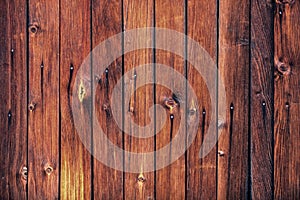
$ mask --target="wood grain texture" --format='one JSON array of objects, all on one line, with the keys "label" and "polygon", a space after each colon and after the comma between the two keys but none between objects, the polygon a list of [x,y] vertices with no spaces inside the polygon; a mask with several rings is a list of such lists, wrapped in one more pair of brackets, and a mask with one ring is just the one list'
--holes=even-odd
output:
[{"label": "wood grain texture", "polygon": [[28,160],[29,164],[28,183],[28,199],[58,199],[59,181],[59,4],[58,0],[52,0],[42,3],[36,0],[31,0],[29,3],[29,44],[29,102],[28,109],[30,110],[28,114]]},{"label": "wood grain texture", "polygon": [[276,3],[276,8],[274,24],[274,37],[275,51],[274,55],[275,75],[275,98],[275,122],[274,126],[275,142],[274,169],[275,199],[298,199],[300,195],[300,163],[299,159],[300,137],[300,123],[299,119],[300,107],[300,75],[299,77],[300,69],[300,47],[299,40],[300,36],[299,32],[300,24],[300,1],[278,1]]},{"label": "wood grain texture", "polygon": [[[186,101],[184,85],[178,85],[176,80],[172,79],[172,74],[166,74],[156,73],[156,103],[165,108],[167,117],[165,123],[162,119],[162,113],[156,112],[156,127],[163,127],[161,131],[156,134],[156,151],[161,148],[169,144],[177,133],[182,115],[180,105],[180,101]],[[170,165],[162,169],[156,171],[156,199],[185,199],[185,155],[182,155],[181,157]],[[184,1],[160,0],[155,0],[155,27],[169,29],[184,33]],[[156,63],[163,64],[176,70],[184,76],[185,76],[185,63],[183,58],[173,53],[157,49],[155,54]],[[184,37],[178,39],[178,41],[174,42],[174,46],[178,51],[185,52],[184,43]],[[164,34],[163,37],[159,38],[155,35],[156,41],[162,43],[167,41],[170,35]],[[171,80],[170,89],[160,85],[163,79]],[[172,109],[166,107],[166,101],[170,101],[169,100],[177,105]],[[168,157],[171,161],[173,154],[172,148],[176,149],[178,147],[171,145],[169,149],[170,153]],[[173,113],[174,119],[170,119]],[[159,162],[157,158],[155,162]]]},{"label": "wood grain texture", "polygon": [[[93,0],[83,1],[56,0],[40,1],[2,0],[0,4],[0,89],[0,199],[298,199],[300,195],[300,165],[299,161],[300,135],[300,70],[300,2],[295,0],[202,1],[196,0]],[[178,55],[159,49],[141,49],[121,55],[128,44],[142,45],[146,42],[156,44],[170,42],[170,34],[158,38],[157,33],[150,32],[140,37],[130,38],[127,33],[132,29],[151,26],[170,29],[186,34],[204,48],[219,68],[220,75],[211,74],[210,80],[225,83],[226,97],[225,107],[219,91],[218,105],[214,105],[204,79],[188,61]],[[99,139],[94,122],[98,121],[105,135],[113,144],[130,152],[148,152],[157,151],[169,144],[178,132],[180,121],[185,116],[185,133],[187,142],[195,124],[199,125],[196,136],[187,152],[169,166],[154,172],[145,172],[142,165],[139,173],[122,172],[131,168],[139,161],[131,157],[118,156],[118,150],[114,147],[105,148],[103,141]],[[219,142],[204,159],[199,159],[200,148],[211,124],[213,106],[226,108],[226,119],[218,119]],[[124,30],[122,37],[106,45],[102,55],[95,54],[91,59],[93,65],[80,72],[80,66],[91,50],[105,40]],[[159,64],[167,65],[186,77],[197,95],[197,105],[182,81],[173,78],[172,73],[160,73]],[[152,62],[157,62],[144,71],[131,71],[130,78],[125,80],[116,96],[111,95],[122,75],[138,66]],[[171,43],[178,52],[190,51],[183,37]],[[96,69],[102,62],[98,58],[113,58],[116,54],[120,55],[100,73]],[[71,105],[75,98],[83,121],[76,123]],[[152,119],[156,122],[147,132],[133,130],[133,124],[144,126],[150,124]],[[86,128],[84,133],[88,146],[84,146],[75,125]],[[160,126],[164,127],[156,135],[145,139],[129,136],[133,134],[140,136],[157,131]],[[148,161],[157,168],[159,155]],[[150,84],[136,88],[147,80],[157,81],[155,85]],[[173,150],[180,148],[172,144],[168,156],[173,158]],[[107,155],[107,160],[98,161],[96,154]],[[195,53],[186,58],[201,59],[201,55]],[[76,98],[82,88],[86,89],[81,99]],[[152,110],[152,104],[159,104],[163,109]],[[161,85],[163,81],[170,82],[170,88]],[[125,104],[123,99],[130,96],[130,103]],[[199,122],[192,123],[195,116],[199,116]],[[79,83],[74,80],[79,76],[83,76]],[[119,128],[116,123],[116,119],[122,122]],[[97,111],[92,114],[92,105]],[[117,99],[119,106],[112,103]],[[129,132],[121,131],[125,127]],[[112,166],[107,167],[103,161]],[[114,170],[117,165],[122,168]],[[151,118],[152,111],[155,116]],[[163,114],[167,117],[165,122]]]},{"label": "wood grain texture", "polygon": [[[91,172],[91,155],[82,143],[78,134],[79,134],[75,128],[73,116],[71,108],[72,98],[76,98],[76,96],[72,94],[75,80],[78,70],[85,58],[87,58],[91,48],[90,41],[91,37],[90,32],[90,18],[91,14],[89,1],[72,1],[62,0],[60,3],[61,7],[60,14],[61,17],[60,22],[60,49],[61,53],[60,62],[60,88],[61,132],[61,149],[60,194],[60,199],[91,199],[91,185],[92,181]],[[87,110],[85,109],[91,105],[84,105],[91,103],[88,101],[83,101],[79,110]],[[84,125],[82,126],[90,127],[91,123],[90,120],[84,120],[80,122]],[[84,134],[87,138],[87,140],[91,140],[91,132],[79,133]],[[84,115],[85,111],[80,114]]]},{"label": "wood grain texture", "polygon": [[[145,131],[133,129],[133,124],[143,127],[149,125],[154,118],[150,119],[150,112],[151,107],[154,103],[154,88],[153,84],[146,84],[146,80],[154,80],[154,67],[153,63],[149,68],[137,72],[135,68],[145,64],[152,63],[154,58],[152,49],[141,49],[128,53],[124,55],[124,73],[129,73],[130,80],[124,82],[124,97],[130,99],[130,103],[124,107],[125,117],[124,122],[125,130],[130,130],[130,133],[125,133],[124,140],[124,147],[126,151],[139,153],[148,152],[154,152],[154,147],[155,137],[143,138],[139,138],[146,134],[147,135],[154,133],[154,125]],[[131,29],[153,27],[154,18],[153,7],[154,7],[153,0],[141,1],[129,0],[125,0],[123,6],[124,12],[124,41],[129,42],[135,42],[137,48],[140,46],[152,43],[153,45],[153,34],[150,30],[146,33],[145,37],[142,35],[133,41],[126,37],[127,36],[126,32]],[[126,199],[155,199],[154,186],[155,185],[154,178],[155,172],[143,172],[144,166],[139,166],[140,172],[138,173],[125,173],[125,178],[124,189]],[[130,171],[140,160],[136,160],[132,157],[125,157],[125,165],[126,171]],[[154,170],[154,155],[148,162]],[[135,85],[140,85],[145,85],[138,89]],[[131,136],[129,135],[135,135],[138,137]],[[146,159],[144,156],[142,159]]]},{"label": "wood grain texture", "polygon": [[251,6],[251,102],[251,166],[252,189],[251,191],[253,199],[272,199],[273,195],[273,125],[274,109],[273,78],[273,49],[274,45],[273,22],[273,3],[270,1],[261,1],[253,0]]},{"label": "wood grain texture", "polygon": [[2,88],[0,98],[1,105],[0,108],[1,117],[0,128],[1,131],[0,138],[1,143],[0,148],[1,155],[0,174],[1,183],[0,196],[1,199],[26,199],[27,164],[27,136],[26,132],[27,128],[27,106],[27,79],[26,56],[26,5],[21,1],[2,1],[0,5],[0,16],[1,24],[6,24],[7,26],[2,26],[0,33],[0,44],[1,48],[0,53],[0,83]]},{"label": "wood grain texture", "polygon": [[[95,115],[92,120],[98,120],[100,123],[103,131],[111,142],[115,145],[121,148],[123,147],[123,141],[122,130],[117,125],[114,118],[118,118],[122,122],[122,107],[120,106],[121,109],[115,108],[117,112],[117,116],[112,116],[112,105],[111,104],[112,92],[117,82],[122,77],[122,59],[120,56],[110,64],[105,71],[93,75],[99,77],[99,83],[96,89],[96,101],[94,106],[98,105],[96,117]],[[106,0],[104,1],[92,0],[92,48],[94,48],[102,42],[112,36],[121,32],[122,30],[122,0],[116,0],[110,1]],[[123,187],[123,172],[106,166],[94,158],[94,170],[93,175],[94,195],[94,199],[123,199],[124,194]],[[120,37],[119,40],[112,42],[107,46],[106,57],[110,57],[114,55],[114,52],[121,52],[122,48],[122,41]],[[101,141],[96,140],[98,134],[93,132],[94,152],[101,152],[102,150]],[[111,155],[115,155],[116,150],[114,148],[110,149],[106,149],[107,153]],[[120,105],[122,98],[122,89],[118,94],[116,98],[120,99]],[[116,161],[114,156],[113,160],[107,160],[113,167]],[[95,59],[93,57],[93,67],[100,66],[94,62]]]},{"label": "wood grain texture", "polygon": [[[249,30],[250,20],[249,16],[250,10],[249,1],[244,1],[240,2],[231,0],[229,1],[219,1],[219,65],[220,77],[225,85],[226,95],[226,104],[227,118],[219,129],[220,136],[218,146],[218,151],[225,152],[218,157],[218,199],[246,199],[248,189],[248,172],[249,168],[248,157],[249,111],[249,59],[249,39]],[[220,101],[224,101],[224,99],[218,99],[220,106]]]},{"label": "wood grain texture", "polygon": [[[209,126],[217,126],[214,124],[210,124],[211,117],[211,106],[217,107],[216,102],[212,104],[206,84],[197,70],[192,65],[188,64],[188,81],[191,85],[197,96],[197,100],[188,97],[188,109],[192,110],[196,101],[198,102],[197,113],[190,112],[188,116],[188,124],[187,134],[189,135],[190,131],[189,124],[189,119],[192,119],[194,114],[199,115],[198,129],[196,137],[187,153],[187,199],[217,199],[217,189],[216,176],[217,160],[216,153],[217,149],[215,146],[208,155],[201,160],[199,157],[200,148],[206,135]],[[201,47],[205,49],[216,64],[217,46],[217,7],[216,2],[191,0],[187,4],[187,35],[198,43]],[[193,60],[197,60],[198,54],[193,54],[186,59],[190,60],[193,55]],[[217,77],[212,74],[210,80],[216,83]],[[216,93],[216,86],[213,91]],[[199,10],[201,10],[201,15],[199,15]],[[188,91],[189,94],[192,91]]]}]

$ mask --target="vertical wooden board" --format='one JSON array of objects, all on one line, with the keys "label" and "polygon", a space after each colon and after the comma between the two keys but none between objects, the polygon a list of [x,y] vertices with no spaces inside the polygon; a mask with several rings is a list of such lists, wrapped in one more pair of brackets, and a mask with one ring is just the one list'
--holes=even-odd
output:
[{"label": "vertical wooden board", "polygon": [[[7,145],[10,139],[9,136],[9,123],[8,125],[9,120],[8,115],[10,108],[9,95],[10,97],[10,82],[10,51],[11,47],[9,37],[10,37],[9,30],[9,26],[4,26],[0,31],[0,42],[1,46],[0,53],[0,79],[2,87],[2,92],[0,96],[0,99],[3,105],[0,107],[1,115],[0,119],[1,124],[0,124],[2,132],[1,137],[1,144],[0,148],[2,157],[7,155],[9,152],[9,148]],[[10,172],[7,170],[10,170],[8,166],[10,165],[9,161],[5,159],[1,159],[1,194],[1,198],[9,199],[9,177],[4,177]],[[9,7],[8,2],[2,1],[0,5],[0,15],[1,25],[9,21]]]},{"label": "vertical wooden board", "polygon": [[[73,114],[71,108],[72,100],[72,93],[76,76],[79,68],[90,52],[90,14],[90,1],[71,1],[63,0],[60,2],[61,16],[60,27],[61,25],[60,40],[61,53],[60,62],[60,91],[61,113],[61,161],[60,184],[60,197],[63,199],[91,199],[91,155],[82,143],[74,124]],[[91,126],[90,118],[88,118],[82,122],[86,128]],[[91,105],[84,106],[83,104],[90,103],[90,101],[83,101],[80,109],[78,110],[84,110]],[[91,132],[81,133],[86,136],[87,140],[91,140]],[[75,94],[73,98],[76,98]],[[84,111],[81,115],[84,115]]]},{"label": "vertical wooden board", "polygon": [[299,90],[300,86],[299,69],[300,63],[300,46],[299,42],[300,34],[300,1],[284,1],[278,0],[276,3],[276,10],[274,24],[275,53],[274,54],[275,76],[274,86],[275,90],[274,96],[275,100],[274,109],[275,109],[274,132],[275,139],[274,160],[274,169],[275,199],[298,199],[300,195],[300,163],[299,159],[300,137],[300,123],[299,119],[300,107],[300,94]]},{"label": "vertical wooden board", "polygon": [[3,1],[0,6],[1,12],[0,20],[2,24],[7,24],[1,28],[1,34],[0,43],[1,49],[0,53],[1,67],[0,78],[2,89],[0,97],[1,107],[1,122],[0,124],[1,134],[0,138],[1,142],[1,160],[0,175],[1,179],[0,198],[3,199],[26,199],[26,190],[27,168],[26,164],[27,154],[27,140],[26,136],[27,126],[27,119],[26,115],[27,109],[26,105],[27,101],[27,80],[26,57],[26,3],[19,1]]},{"label": "vertical wooden board", "polygon": [[55,199],[59,198],[58,190],[59,180],[59,0],[51,0],[43,3],[35,0],[29,0],[29,25],[28,29],[29,35],[29,101],[28,110],[29,108],[28,118],[28,160],[29,164],[28,185],[28,199]]},{"label": "vertical wooden board", "polygon": [[274,101],[273,90],[273,43],[274,37],[273,30],[273,3],[270,1],[266,1],[262,2],[258,0],[253,0],[251,6],[251,102],[251,167],[252,189],[251,191],[253,199],[272,199],[273,195],[273,123],[274,109],[273,105]]},{"label": "vertical wooden board", "polygon": [[[195,100],[188,97],[188,102],[187,109],[192,110],[197,106],[198,106],[196,113],[192,112],[189,112],[187,123],[188,127],[187,131],[187,135],[189,135],[191,127],[189,122],[192,120],[195,114],[199,115],[199,122],[197,122],[198,128],[196,137],[187,152],[187,199],[216,199],[217,193],[216,175],[217,160],[216,153],[217,149],[215,146],[208,155],[201,160],[199,157],[200,148],[206,135],[209,126],[217,126],[214,124],[210,123],[211,119],[211,106],[217,107],[217,102],[211,102],[211,98],[206,84],[201,76],[191,64],[188,64],[188,81],[191,85],[197,96],[197,99]],[[187,6],[187,35],[196,42],[203,48],[204,48],[216,64],[217,42],[217,6],[215,1],[207,1],[189,0]],[[187,60],[195,60],[200,56],[196,54],[188,55]],[[217,78],[216,74],[211,77],[205,77],[216,83]],[[197,14],[201,11],[201,15]],[[215,87],[215,94],[217,87]],[[199,102],[195,105],[196,101]],[[188,91],[189,94],[192,91]],[[194,58],[188,57],[193,56]]]},{"label": "vertical wooden board", "polygon": [[[124,82],[124,97],[130,98],[130,104],[124,106],[125,118],[124,125],[126,130],[130,130],[130,133],[125,133],[124,140],[124,147],[126,151],[139,153],[152,152],[154,149],[154,137],[144,138],[138,138],[145,134],[150,134],[154,132],[154,127],[150,127],[145,132],[143,131],[133,129],[133,123],[142,127],[150,124],[150,120],[154,120],[154,118],[150,119],[148,116],[151,108],[154,102],[154,97],[153,84],[146,85],[146,80],[154,80],[153,64],[151,69],[148,68],[142,71],[136,71],[135,68],[153,62],[153,49],[144,49],[131,52],[124,55],[124,73],[129,73],[130,80]],[[153,27],[153,2],[152,0],[140,2],[133,0],[125,0],[123,5],[124,15],[124,41],[128,42],[129,38],[126,37],[126,31],[131,29]],[[137,173],[125,173],[125,180],[124,189],[126,199],[154,199],[154,172],[143,172],[144,166],[139,166],[141,172]],[[137,38],[135,38],[136,48],[137,48],[148,43],[153,43],[153,35],[149,28],[149,30],[146,35],[141,35]],[[131,171],[138,161],[131,157],[125,157],[125,171]],[[149,163],[154,168],[154,155],[151,162],[151,159]],[[136,85],[141,85],[145,85],[140,88],[136,88]],[[138,135],[136,137],[130,135]]]},{"label": "vertical wooden board", "polygon": [[[219,1],[219,63],[219,69],[220,73],[219,80],[222,79],[226,92],[226,108],[227,116],[226,121],[219,121],[219,130],[218,132],[220,136],[218,146],[219,157],[218,158],[218,195],[218,199],[246,199],[248,194],[248,172],[249,168],[248,157],[249,111],[249,52],[249,30],[250,23],[249,18],[250,8],[248,0],[240,2],[232,0],[227,1]],[[224,99],[219,99],[219,107]]]},{"label": "vertical wooden board", "polygon": [[[156,114],[156,128],[163,126],[162,130],[157,133],[156,138],[156,151],[169,144],[177,133],[182,115],[183,108],[180,107],[180,103],[186,101],[185,96],[185,86],[176,84],[178,80],[169,80],[174,75],[170,74],[162,74],[156,71],[156,75],[155,79],[156,87],[156,104],[158,104],[165,108],[166,116],[166,122],[163,121],[162,114],[157,109]],[[156,199],[185,199],[185,155],[182,155],[181,157],[168,166],[162,169],[156,170]],[[183,33],[184,33],[184,1],[160,0],[155,0],[155,27],[169,29]],[[157,49],[155,53],[155,59],[157,64],[162,64],[174,69],[185,76],[185,64],[183,58],[173,53]],[[178,51],[182,51],[184,55],[184,37],[181,38],[178,41],[174,42],[174,46]],[[162,79],[168,79],[171,83],[171,89],[160,85]],[[155,35],[156,43],[159,39],[160,44],[168,40],[169,35],[166,34],[159,38]],[[169,149],[170,153],[169,156],[165,155],[171,162],[173,149],[172,148],[176,149],[178,147],[171,145]],[[156,154],[156,166],[159,161],[157,158],[159,158],[158,154]]]},{"label": "vertical wooden board", "polygon": [[[123,140],[122,131],[115,122],[117,119],[122,121],[122,109],[115,108],[116,110],[116,116],[112,116],[112,108],[111,101],[113,90],[117,82],[122,77],[122,57],[114,59],[114,61],[100,74],[94,74],[92,75],[98,77],[98,85],[96,85],[96,98],[93,106],[96,106],[96,116],[93,116],[93,120],[98,120],[101,127],[107,138],[117,147],[122,148],[123,146]],[[102,42],[114,35],[122,32],[122,0],[105,1],[93,0],[92,3],[92,48],[94,48]],[[94,191],[94,199],[123,199],[123,172],[115,169],[117,160],[106,160],[106,162],[111,164],[112,167],[107,167],[95,158],[94,159],[93,183]],[[119,40],[109,43],[106,50],[106,57],[113,57],[116,52],[121,52],[122,48],[122,41],[120,36]],[[114,146],[112,149],[103,149],[102,141],[97,140],[97,133],[93,133],[94,152],[101,152],[105,151],[111,155],[116,155],[116,150]],[[93,54],[93,67],[100,66],[96,62],[96,58]],[[119,91],[116,98],[122,100],[122,91]]]}]

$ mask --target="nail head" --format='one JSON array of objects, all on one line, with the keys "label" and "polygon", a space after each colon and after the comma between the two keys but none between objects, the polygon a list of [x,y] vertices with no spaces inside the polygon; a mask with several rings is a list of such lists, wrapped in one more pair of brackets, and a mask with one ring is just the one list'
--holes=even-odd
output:
[{"label": "nail head", "polygon": [[222,151],[218,151],[218,155],[220,156],[224,156],[226,154]]}]

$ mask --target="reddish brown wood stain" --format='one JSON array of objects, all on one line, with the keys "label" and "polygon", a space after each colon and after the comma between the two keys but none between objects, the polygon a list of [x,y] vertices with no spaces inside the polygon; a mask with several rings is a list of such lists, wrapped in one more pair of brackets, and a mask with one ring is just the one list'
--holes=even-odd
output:
[{"label": "reddish brown wood stain", "polygon": [[[16,1],[3,0],[0,4],[0,81],[1,85],[0,100],[0,199],[298,199],[300,195],[300,165],[299,161],[300,137],[300,49],[300,1],[290,0],[245,1],[153,0],[80,0]],[[95,116],[89,114],[91,94],[85,83],[80,86],[74,83],[80,66],[92,49],[107,38],[124,31],[123,37],[111,44],[111,49],[121,51],[127,38],[126,31],[142,27],[154,27],[167,28],[184,33],[197,42],[206,50],[218,67],[220,74],[212,79],[217,82],[222,79],[226,92],[226,118],[218,121],[216,134],[221,134],[218,143],[205,158],[199,160],[199,151],[212,117],[211,106],[217,108],[222,104],[211,101],[206,83],[191,64],[173,53],[161,50],[145,49],[133,51],[114,60],[102,74],[93,74],[92,70],[84,72],[96,82],[95,102],[97,107]],[[110,141],[117,146],[131,152],[150,152],[162,148],[174,138],[179,127],[183,102],[186,102],[189,111],[187,117],[199,116],[197,135],[186,153],[168,167],[152,172],[144,172],[142,167],[139,173],[124,172],[107,167],[92,156],[82,143],[76,130],[71,107],[73,87],[83,91],[78,97],[80,110],[87,120],[83,121],[83,126],[90,127],[85,134],[86,140],[93,141],[91,152],[98,151],[102,141],[95,140],[97,133],[93,132],[92,120],[98,120]],[[172,80],[172,91],[158,83],[136,88],[137,84],[150,80],[168,79],[169,75],[156,73],[157,66],[153,64],[142,74],[133,71],[132,80],[123,83],[125,88],[132,88],[120,92],[117,97],[122,105],[125,95],[130,95],[130,103],[118,111],[118,116],[123,123],[122,127],[130,127],[134,124],[145,125],[150,123],[149,112],[155,113],[154,119],[160,122],[163,117],[150,107],[155,103],[164,106],[167,118],[162,130],[154,137],[140,139],[123,132],[116,124],[112,115],[111,97],[114,87],[123,74],[140,65],[155,62],[170,66],[187,78],[197,95],[197,100],[188,97],[176,80]],[[173,43],[179,51],[185,52],[188,48],[183,38]],[[155,33],[149,32],[147,41],[155,45],[157,40]],[[187,143],[191,128],[187,125],[185,132]],[[137,162],[128,157],[123,162],[133,163]],[[117,149],[110,149],[109,153],[114,155]],[[157,124],[149,130],[154,130],[161,124]],[[155,163],[155,156],[150,163]]]}]

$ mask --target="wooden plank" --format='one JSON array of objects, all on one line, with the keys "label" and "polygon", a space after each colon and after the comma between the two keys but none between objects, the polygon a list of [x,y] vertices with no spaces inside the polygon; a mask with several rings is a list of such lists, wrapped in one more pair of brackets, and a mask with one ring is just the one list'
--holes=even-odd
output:
[{"label": "wooden plank", "polygon": [[29,101],[28,110],[29,108],[28,118],[28,160],[29,164],[28,185],[28,199],[55,199],[59,198],[59,108],[59,0],[52,0],[42,3],[36,0],[31,0],[29,3],[29,25],[28,29],[29,33]]},{"label": "wooden plank", "polygon": [[[212,104],[207,86],[202,77],[192,65],[188,63],[188,81],[197,95],[198,107],[196,113],[190,112],[189,111],[188,120],[193,118],[195,114],[199,115],[199,118],[197,134],[192,144],[187,153],[187,199],[217,199],[216,169],[217,167],[216,147],[214,147],[208,155],[202,159],[199,158],[199,152],[204,138],[207,134],[208,126],[216,126],[210,123],[211,117],[212,117],[211,110],[211,106],[217,107],[216,102]],[[201,47],[205,49],[216,64],[217,42],[217,8],[216,1],[204,1],[192,0],[188,1],[187,10],[187,35],[198,43]],[[195,100],[188,97],[188,102],[187,109],[194,109]],[[196,60],[199,55],[191,54],[187,59]],[[217,78],[216,75],[208,79],[216,83]],[[190,133],[192,128],[188,124],[187,133]],[[201,9],[201,15],[198,14]]]},{"label": "wooden plank", "polygon": [[[180,124],[181,114],[180,102],[185,100],[185,91],[180,89],[185,86],[176,84],[177,80],[172,80],[172,74],[166,74],[156,73],[156,104],[159,104],[164,107],[167,115],[165,123],[164,122],[161,114],[157,108],[156,115],[156,128],[163,126],[161,131],[156,134],[156,151],[169,144],[176,134]],[[170,165],[156,172],[156,199],[185,199],[185,155],[182,155],[181,157]],[[160,0],[155,0],[155,27],[169,29],[184,33],[184,1]],[[183,58],[173,53],[157,49],[155,55],[156,63],[163,64],[176,70],[184,76],[185,76],[185,64]],[[184,38],[175,42],[173,47],[180,51],[184,52]],[[171,81],[171,87],[167,88],[160,85],[162,79],[167,79]],[[156,35],[155,38],[160,40],[160,42],[167,41],[169,35],[165,34],[159,39]],[[171,160],[172,156],[172,148],[177,149],[173,144],[170,148],[170,152],[169,156],[165,155]],[[155,162],[159,162],[157,158]],[[169,109],[173,107],[176,109]]]},{"label": "wooden plank", "polygon": [[[218,159],[218,199],[246,199],[248,190],[248,172],[249,168],[248,159],[249,109],[249,51],[249,30],[250,23],[249,19],[250,7],[248,1],[239,2],[232,0],[227,1],[219,1],[219,64],[220,77],[226,88],[226,107],[227,117],[225,121],[218,121],[219,125],[219,131],[220,137],[218,145],[219,156]],[[219,108],[221,103],[225,99],[219,99]]]},{"label": "wooden plank", "polygon": [[[115,145],[121,148],[123,144],[122,130],[117,125],[114,120],[112,113],[112,107],[111,102],[112,92],[117,82],[122,77],[122,56],[113,61],[107,68],[102,74],[94,74],[94,76],[98,76],[99,82],[96,89],[96,100],[95,105],[99,105],[96,116],[93,117],[93,120],[98,120],[107,138]],[[112,36],[121,32],[122,30],[122,0],[114,0],[110,1],[106,0],[104,1],[92,1],[92,48],[94,48],[102,42]],[[96,159],[94,159],[94,175],[93,179],[94,189],[94,199],[123,199],[123,172],[106,166]],[[122,46],[122,41],[120,37],[119,40],[112,42],[107,46],[106,57],[111,57],[116,54],[113,52],[121,52]],[[101,152],[104,147],[100,145],[103,141],[97,140],[97,133],[94,132],[93,140],[94,144],[94,152]],[[117,110],[117,118],[122,121],[122,110]],[[110,155],[115,155],[116,149],[106,149]],[[96,58],[93,57],[93,67],[99,66],[96,62]],[[117,98],[122,100],[122,91],[119,91]],[[116,161],[117,160],[108,160],[105,162],[110,162],[113,167]]]},{"label": "wooden plank", "polygon": [[275,53],[274,57],[275,75],[275,98],[275,105],[274,134],[275,138],[274,161],[274,171],[275,199],[298,199],[300,195],[300,166],[299,156],[300,140],[300,123],[299,119],[300,107],[300,94],[299,90],[300,86],[300,68],[300,46],[299,42],[300,36],[299,32],[300,24],[300,1],[284,1],[278,0],[276,3],[276,10],[274,23]]},{"label": "wooden plank", "polygon": [[273,90],[273,42],[274,38],[273,29],[273,3],[269,1],[262,2],[258,0],[253,0],[251,6],[251,85],[251,161],[252,165],[251,169],[252,187],[251,193],[253,199],[272,199],[273,195],[273,123],[274,109],[273,105],[274,101]]},{"label": "wooden plank", "polygon": [[[132,77],[130,81],[125,81],[124,96],[130,98],[130,104],[124,106],[125,118],[124,125],[126,130],[130,130],[130,133],[125,133],[124,142],[126,151],[139,153],[150,152],[154,151],[154,137],[144,138],[138,138],[145,134],[148,135],[154,131],[154,125],[145,131],[132,129],[134,123],[139,126],[145,126],[150,124],[150,120],[155,120],[148,118],[151,107],[154,103],[154,97],[153,84],[146,85],[146,80],[153,80],[154,71],[153,68],[140,71],[136,72],[135,67],[153,62],[153,50],[149,49],[137,50],[124,55],[124,73],[129,73],[129,77]],[[124,12],[124,41],[128,42],[129,38],[127,38],[126,31],[137,28],[153,27],[154,16],[153,13],[153,1],[143,1],[125,0],[123,6]],[[143,172],[144,166],[139,166],[141,172],[137,173],[125,173],[125,179],[124,190],[126,199],[154,199],[154,176],[155,172]],[[141,34],[139,38],[135,38],[137,46],[136,47],[144,45],[148,43],[153,43],[153,35],[149,30],[145,37]],[[125,165],[126,171],[129,171],[136,166],[139,161],[132,157],[125,157]],[[151,161],[154,170],[154,155]],[[145,85],[140,88],[136,88],[136,85]],[[136,137],[130,135],[136,135]]]},{"label": "wooden plank", "polygon": [[[72,99],[72,94],[75,78],[79,68],[84,60],[88,55],[90,51],[90,14],[90,1],[71,1],[61,0],[60,5],[61,20],[60,23],[61,28],[60,37],[61,54],[60,61],[60,86],[61,118],[61,160],[60,195],[61,199],[91,199],[91,155],[82,143],[75,128],[71,107]],[[79,110],[87,110],[85,109],[90,106],[90,101],[83,101]],[[88,127],[92,126],[90,120],[82,120],[83,126]],[[82,133],[89,141],[91,138],[91,132]],[[84,116],[84,111],[80,114]]]},{"label": "wooden plank", "polygon": [[27,119],[26,115],[27,111],[27,80],[26,57],[26,4],[22,1],[2,1],[0,5],[0,18],[1,24],[6,24],[6,26],[2,26],[0,32],[0,44],[1,48],[0,53],[0,80],[2,88],[1,90],[0,101],[2,105],[0,106],[1,120],[0,126],[1,132],[0,140],[1,142],[0,148],[1,156],[0,175],[1,179],[0,194],[0,199],[26,199],[27,164],[26,162],[27,158]]}]

